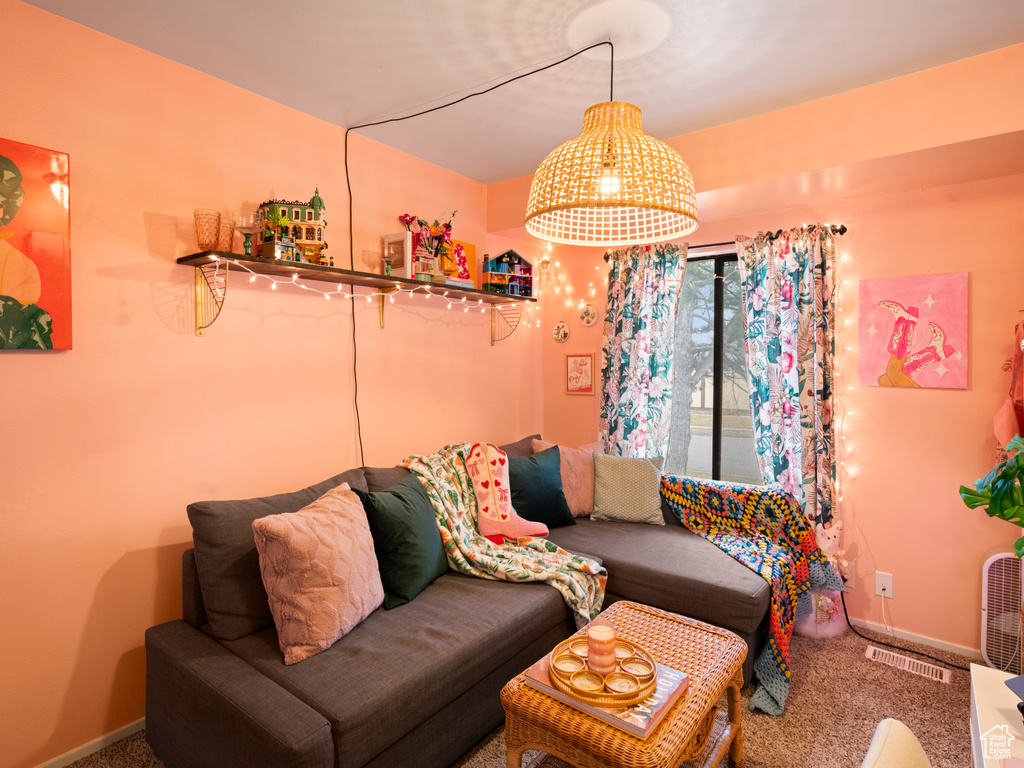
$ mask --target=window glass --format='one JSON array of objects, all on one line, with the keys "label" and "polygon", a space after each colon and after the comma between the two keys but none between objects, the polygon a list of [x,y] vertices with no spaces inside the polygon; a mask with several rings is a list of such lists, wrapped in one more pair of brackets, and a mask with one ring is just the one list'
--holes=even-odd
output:
[{"label": "window glass", "polygon": [[[671,435],[665,470],[674,474],[758,484],[761,480],[755,456],[747,387],[741,289],[735,255],[688,261],[681,292],[676,329],[673,369],[674,381]],[[716,301],[716,268],[722,285],[721,301]],[[716,368],[716,345],[722,363]],[[715,400],[718,389],[721,403]],[[716,339],[716,327],[722,328]]]}]

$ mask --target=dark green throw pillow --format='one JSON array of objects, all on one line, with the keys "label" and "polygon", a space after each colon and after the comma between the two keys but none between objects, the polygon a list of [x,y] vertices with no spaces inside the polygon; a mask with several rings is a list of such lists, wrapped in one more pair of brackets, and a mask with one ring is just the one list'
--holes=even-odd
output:
[{"label": "dark green throw pillow", "polygon": [[562,490],[559,447],[554,446],[527,457],[510,457],[508,463],[512,506],[519,515],[528,520],[545,524],[549,529],[576,524]]},{"label": "dark green throw pillow", "polygon": [[362,501],[368,520],[385,595],[383,606],[387,609],[391,609],[409,602],[433,581],[447,570],[448,564],[432,506],[426,491],[415,476],[409,475],[384,491],[374,492],[356,491]]}]

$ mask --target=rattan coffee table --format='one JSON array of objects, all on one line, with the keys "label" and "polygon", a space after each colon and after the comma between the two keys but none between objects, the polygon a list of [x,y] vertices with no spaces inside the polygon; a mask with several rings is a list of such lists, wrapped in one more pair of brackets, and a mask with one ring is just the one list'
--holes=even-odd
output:
[{"label": "rattan coffee table", "polygon": [[[522,673],[505,685],[500,697],[506,714],[505,735],[508,768],[522,768],[522,755],[525,750],[539,750],[552,756],[551,765],[559,765],[558,759],[578,768],[708,768],[718,766],[728,752],[735,767],[743,768],[740,698],[743,662],[747,651],[745,642],[733,633],[695,620],[633,602],[620,601],[601,614],[615,623],[620,635],[638,642],[660,662],[685,672],[690,676],[689,692],[681,698],[647,739],[640,739],[543,693],[527,684]],[[718,705],[723,693],[727,695],[728,711],[719,710]]]}]

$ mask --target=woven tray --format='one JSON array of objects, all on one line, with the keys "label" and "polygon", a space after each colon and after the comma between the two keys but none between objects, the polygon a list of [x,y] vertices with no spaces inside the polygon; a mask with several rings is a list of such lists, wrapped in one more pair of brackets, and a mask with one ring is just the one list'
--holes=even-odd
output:
[{"label": "woven tray", "polygon": [[[624,692],[594,691],[581,688],[573,684],[570,675],[556,668],[555,663],[556,658],[570,651],[570,647],[581,643],[586,645],[586,637],[575,636],[555,646],[549,657],[549,675],[552,685],[564,693],[582,702],[601,707],[627,707],[640,703],[654,692],[657,686],[657,665],[652,655],[637,643],[626,638],[618,638],[617,647],[616,672],[623,672],[622,663],[625,658],[619,658],[619,649],[624,645],[630,646],[634,652],[629,656],[636,656],[648,662],[652,671],[649,680],[645,677],[640,679],[640,687],[636,690]],[[590,672],[603,680],[605,676]]]}]

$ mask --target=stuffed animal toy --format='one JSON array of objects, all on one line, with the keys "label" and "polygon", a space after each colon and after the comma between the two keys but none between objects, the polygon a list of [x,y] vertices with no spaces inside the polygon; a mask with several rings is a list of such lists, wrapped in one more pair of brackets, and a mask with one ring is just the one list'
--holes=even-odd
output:
[{"label": "stuffed animal toy", "polygon": [[[841,596],[839,590],[812,588],[811,593],[812,609],[810,614],[797,620],[794,626],[794,631],[803,636],[820,638],[837,636],[843,634],[847,628],[842,610]],[[839,549],[842,529],[842,521],[836,519],[825,525],[819,523],[815,525],[815,536],[817,545],[840,574],[847,564],[843,557],[843,550]]]},{"label": "stuffed animal toy", "polygon": [[815,527],[815,538],[820,549],[840,574],[847,565],[847,561],[843,558],[844,550],[839,549],[842,530],[842,520],[835,519],[824,525],[818,522]]}]

